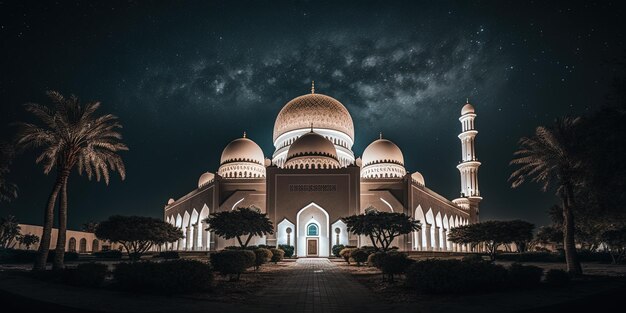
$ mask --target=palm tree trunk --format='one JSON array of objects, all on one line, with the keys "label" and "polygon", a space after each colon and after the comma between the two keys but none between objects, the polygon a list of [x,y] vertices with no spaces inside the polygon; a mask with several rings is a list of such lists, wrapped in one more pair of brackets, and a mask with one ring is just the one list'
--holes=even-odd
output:
[{"label": "palm tree trunk", "polygon": [[38,255],[33,266],[33,270],[45,270],[51,239],[52,230],[54,214],[54,208],[58,194],[63,184],[62,180],[60,175],[57,175],[57,178],[51,193],[48,199],[47,205],[44,214],[44,220],[43,231],[41,241],[38,250]]},{"label": "palm tree trunk", "polygon": [[568,272],[573,275],[582,275],[582,268],[576,252],[575,241],[574,235],[575,231],[574,217],[571,206],[572,192],[570,187],[566,185],[564,195],[562,195],[563,211],[564,223],[563,227],[564,237],[564,249]]},{"label": "palm tree trunk", "polygon": [[64,258],[66,242],[67,220],[67,183],[69,175],[69,171],[63,171],[63,183],[62,187],[60,191],[61,195],[59,203],[58,224],[58,233],[55,253],[55,257],[53,263],[53,270],[59,270],[64,268]]}]

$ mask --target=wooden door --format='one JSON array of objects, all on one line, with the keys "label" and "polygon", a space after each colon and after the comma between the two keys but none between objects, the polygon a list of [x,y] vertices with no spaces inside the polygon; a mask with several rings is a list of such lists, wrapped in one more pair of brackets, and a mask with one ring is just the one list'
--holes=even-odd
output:
[{"label": "wooden door", "polygon": [[307,256],[317,256],[318,254],[318,241],[315,237],[315,239],[307,239]]}]

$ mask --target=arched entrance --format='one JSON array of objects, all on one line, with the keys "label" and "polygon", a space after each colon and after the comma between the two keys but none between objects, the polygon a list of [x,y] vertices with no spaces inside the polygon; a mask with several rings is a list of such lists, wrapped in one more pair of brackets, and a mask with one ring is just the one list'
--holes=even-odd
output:
[{"label": "arched entrance", "polygon": [[308,256],[313,257],[317,256],[324,257],[328,257],[330,253],[329,224],[329,215],[324,209],[315,203],[311,203],[299,211],[297,215],[296,236],[297,234],[296,245],[297,256],[302,257]]}]

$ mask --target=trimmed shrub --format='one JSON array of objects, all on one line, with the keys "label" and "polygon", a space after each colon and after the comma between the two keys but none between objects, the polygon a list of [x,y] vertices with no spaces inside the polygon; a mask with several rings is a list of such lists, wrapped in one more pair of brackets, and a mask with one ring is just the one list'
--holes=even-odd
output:
[{"label": "trimmed shrub", "polygon": [[243,249],[239,246],[228,246],[223,249],[225,250],[239,250]]},{"label": "trimmed shrub", "polygon": [[508,273],[504,267],[487,262],[477,262],[473,263],[456,260],[444,260],[431,259],[417,262],[409,266],[406,271],[406,282],[407,286],[422,293],[436,294],[445,293],[464,293],[484,291],[497,289],[501,287],[506,283]]},{"label": "trimmed shrub", "polygon": [[356,250],[356,248],[345,248],[340,251],[340,255],[349,265],[350,263],[350,259],[352,251]]},{"label": "trimmed shrub", "polygon": [[372,246],[362,246],[358,249],[360,249],[366,252],[368,255],[373,253],[379,250],[377,250],[377,249]]},{"label": "trimmed shrub", "polygon": [[254,252],[249,250],[224,250],[217,252],[210,255],[211,264],[215,270],[219,272],[223,275],[228,275],[231,281],[239,279],[241,273],[245,272],[249,267],[255,266],[255,262],[256,256]]},{"label": "trimmed shrub", "polygon": [[154,258],[173,259],[179,259],[180,257],[179,253],[176,251],[163,251],[153,256]]},{"label": "trimmed shrub", "polygon": [[512,287],[530,287],[535,286],[540,284],[543,273],[543,269],[539,267],[535,266],[527,265],[522,265],[518,263],[514,263],[508,268],[509,277],[509,281]]},{"label": "trimmed shrub", "polygon": [[124,263],[117,264],[114,273],[114,277],[117,288],[132,291],[161,294],[177,294],[210,290],[212,285],[213,277],[211,268],[208,264],[193,260],[187,260],[181,259],[177,260],[156,263],[151,261],[146,262]]},{"label": "trimmed shrub", "polygon": [[283,260],[285,252],[283,250],[275,248],[271,248],[270,250],[272,254],[271,261],[272,262],[276,263]]},{"label": "trimmed shrub", "polygon": [[463,262],[473,263],[480,262],[484,262],[482,255],[478,254],[471,254],[464,256],[462,259]]},{"label": "trimmed shrub", "polygon": [[367,262],[369,254],[367,250],[365,250],[357,248],[358,249],[354,249],[350,254],[350,256],[357,264],[357,266],[360,266],[362,262],[363,263]]},{"label": "trimmed shrub", "polygon": [[278,246],[278,248],[284,251],[284,257],[289,258],[291,258],[294,254],[295,249],[294,246],[281,244],[281,245]]},{"label": "trimmed shrub", "polygon": [[414,260],[408,258],[408,255],[404,253],[394,252],[390,253],[387,253],[385,257],[380,258],[380,268],[385,276],[389,278],[391,282],[394,282],[394,275],[404,274],[407,269],[410,265],[414,263]]},{"label": "trimmed shrub", "polygon": [[523,263],[524,262],[565,262],[564,255],[559,253],[543,252],[527,252],[523,253],[504,253],[498,254],[498,260],[503,261],[510,261]]},{"label": "trimmed shrub", "polygon": [[258,270],[260,266],[268,262],[272,259],[273,254],[272,253],[269,249],[263,248],[258,248],[253,251],[255,255],[255,270]]},{"label": "trimmed shrub", "polygon": [[566,271],[557,269],[551,269],[546,273],[545,282],[548,284],[554,286],[563,286],[569,284],[571,280],[571,277]]},{"label": "trimmed shrub", "polygon": [[122,251],[118,250],[110,250],[106,251],[94,252],[93,254],[96,258],[105,259],[121,259],[123,254]]},{"label": "trimmed shrub", "polygon": [[91,262],[89,263],[80,264],[75,268],[68,268],[64,270],[64,281],[69,284],[79,286],[93,287],[97,287],[101,285],[104,281],[108,272],[108,267],[104,264]]},{"label": "trimmed shrub", "polygon": [[[77,252],[73,252],[71,251],[69,252],[65,252],[64,257],[64,261],[75,261],[79,259],[79,255]],[[54,259],[56,252],[55,250],[50,250],[47,259],[47,263],[52,263]]]},{"label": "trimmed shrub", "polygon": [[332,250],[332,254],[336,257],[341,257],[340,253],[345,247],[344,245],[340,244],[338,245],[333,245]]},{"label": "trimmed shrub", "polygon": [[30,263],[34,262],[37,255],[37,251],[31,250],[6,249],[5,249],[0,249],[0,264],[17,263]]},{"label": "trimmed shrub", "polygon": [[368,266],[379,268],[381,268],[382,264],[382,260],[387,256],[387,253],[381,252],[376,252],[369,255],[367,261]]}]

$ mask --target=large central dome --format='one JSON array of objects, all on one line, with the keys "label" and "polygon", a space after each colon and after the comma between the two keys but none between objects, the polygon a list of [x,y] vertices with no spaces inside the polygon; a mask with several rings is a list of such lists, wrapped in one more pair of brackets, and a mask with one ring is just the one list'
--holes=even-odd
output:
[{"label": "large central dome", "polygon": [[283,134],[293,130],[310,128],[312,122],[316,128],[322,128],[334,130],[344,133],[354,140],[354,127],[352,119],[347,109],[337,100],[331,97],[321,94],[312,93],[295,98],[287,103],[279,113],[276,119],[273,134],[274,141]]}]

